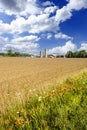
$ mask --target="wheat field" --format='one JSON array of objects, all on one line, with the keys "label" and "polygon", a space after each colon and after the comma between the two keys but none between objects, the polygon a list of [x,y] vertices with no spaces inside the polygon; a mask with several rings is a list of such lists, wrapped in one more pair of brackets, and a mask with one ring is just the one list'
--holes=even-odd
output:
[{"label": "wheat field", "polygon": [[36,91],[43,91],[51,86],[56,84],[60,81],[71,75],[76,73],[86,68],[87,68],[87,59],[73,58],[70,59],[66,58],[56,58],[52,59],[48,58],[12,58],[8,57],[6,58],[0,57],[0,111],[4,111],[4,109],[8,107],[11,103],[15,104],[15,102],[20,102],[24,100],[30,96],[31,95],[36,93]]}]

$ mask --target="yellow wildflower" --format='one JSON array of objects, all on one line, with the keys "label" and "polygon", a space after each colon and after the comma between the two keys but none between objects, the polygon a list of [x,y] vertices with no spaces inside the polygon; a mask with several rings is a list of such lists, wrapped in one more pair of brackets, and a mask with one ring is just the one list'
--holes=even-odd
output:
[{"label": "yellow wildflower", "polygon": [[11,122],[7,119],[5,121],[6,126],[7,125]]}]

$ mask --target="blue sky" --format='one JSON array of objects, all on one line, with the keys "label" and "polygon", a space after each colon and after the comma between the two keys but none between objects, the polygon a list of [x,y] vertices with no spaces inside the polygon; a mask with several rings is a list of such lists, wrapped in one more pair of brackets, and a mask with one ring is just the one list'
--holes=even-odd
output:
[{"label": "blue sky", "polygon": [[25,53],[38,54],[40,50],[44,50],[46,47],[48,50],[49,54],[66,54],[66,52],[70,50],[73,51],[86,50],[87,52],[87,1],[85,0],[35,0],[0,0],[0,52],[7,52],[10,48],[14,51]]}]

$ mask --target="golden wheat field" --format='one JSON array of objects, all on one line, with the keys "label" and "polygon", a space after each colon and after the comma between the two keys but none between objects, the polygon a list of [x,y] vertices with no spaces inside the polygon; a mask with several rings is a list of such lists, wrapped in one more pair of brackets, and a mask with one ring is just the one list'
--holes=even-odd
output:
[{"label": "golden wheat field", "polygon": [[18,102],[22,101],[26,98],[33,92],[33,94],[35,94],[37,89],[38,90],[42,91],[47,88],[46,87],[48,88],[53,85],[57,84],[60,80],[62,80],[67,77],[84,69],[87,68],[87,59],[83,59],[77,58],[79,59],[74,58],[70,59],[66,58],[56,58],[52,59],[48,58],[11,58],[6,58],[0,57],[0,107],[0,111],[4,110],[10,103],[14,103],[18,101]]}]

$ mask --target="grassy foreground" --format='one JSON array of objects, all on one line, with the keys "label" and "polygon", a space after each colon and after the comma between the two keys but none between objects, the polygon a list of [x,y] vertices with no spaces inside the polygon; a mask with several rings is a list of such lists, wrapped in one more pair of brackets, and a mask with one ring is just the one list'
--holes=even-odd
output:
[{"label": "grassy foreground", "polygon": [[45,93],[39,94],[37,92],[37,95],[30,98],[25,101],[25,102],[18,105],[13,105],[4,112],[3,115],[1,112],[0,123],[0,130],[87,130],[87,70],[79,75],[71,78],[66,79],[66,81],[48,91],[44,92]]}]

